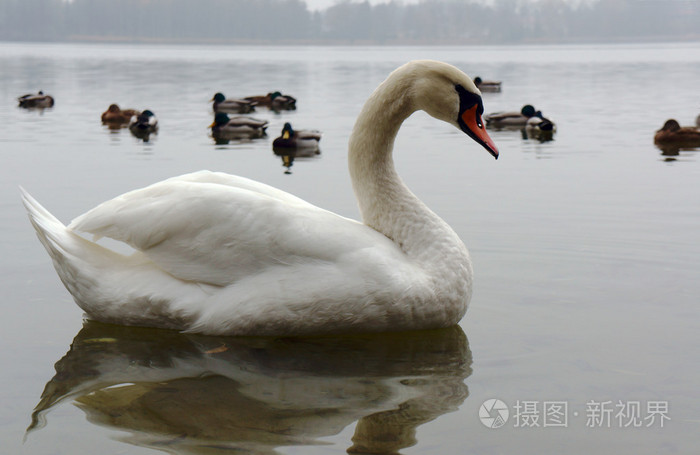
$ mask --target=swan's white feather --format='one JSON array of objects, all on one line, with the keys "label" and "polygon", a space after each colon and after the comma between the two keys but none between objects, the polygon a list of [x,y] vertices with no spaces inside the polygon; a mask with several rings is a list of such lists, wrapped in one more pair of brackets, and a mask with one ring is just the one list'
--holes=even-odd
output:
[{"label": "swan's white feather", "polygon": [[91,233],[99,237],[107,237],[124,242],[144,253],[163,270],[182,280],[221,286],[227,286],[249,276],[264,273],[267,268],[278,266],[301,267],[304,263],[341,262],[350,255],[355,255],[356,265],[362,267],[358,253],[368,249],[377,250],[376,254],[404,262],[405,256],[396,245],[384,236],[360,223],[319,208],[287,193],[266,185],[224,174],[202,171],[171,179],[123,195],[101,204],[73,221],[68,229]]},{"label": "swan's white feather", "polygon": [[[130,192],[102,204],[76,219],[67,228],[24,191],[23,199],[40,239],[51,256],[61,279],[79,304],[92,318],[114,323],[183,329],[214,334],[251,334],[308,333],[341,330],[385,331],[389,318],[396,318],[394,325],[398,330],[420,324],[420,318],[436,316],[414,311],[417,320],[403,314],[417,300],[411,289],[425,289],[426,277],[392,241],[365,225],[321,209],[289,194],[259,183],[222,174],[199,172],[158,183],[146,188]],[[130,256],[121,255],[75,234],[76,229],[127,242],[139,251]],[[193,192],[208,199],[205,206],[196,207],[197,200],[184,194]],[[228,239],[244,236],[239,243],[221,244],[221,235]],[[159,196],[164,198],[159,205],[150,203]]]},{"label": "swan's white feather", "polygon": [[[411,62],[393,72],[368,100],[358,118],[349,145],[349,169],[365,224],[328,212],[274,187],[240,177],[205,171],[175,177],[114,198],[78,217],[67,228],[22,189],[22,199],[38,237],[51,257],[59,276],[80,307],[93,319],[119,324],[152,326],[215,334],[238,335],[287,335],[328,332],[405,330],[443,327],[455,324],[464,315],[471,295],[472,273],[468,251],[455,232],[407,189],[395,171],[392,158],[393,141],[403,120],[417,108],[458,127],[463,102],[473,113],[482,101],[471,79],[456,68],[438,61]],[[136,251],[127,257],[82,236],[80,232],[116,239],[132,246]],[[479,132],[483,145],[497,156],[495,148],[485,132]]]}]

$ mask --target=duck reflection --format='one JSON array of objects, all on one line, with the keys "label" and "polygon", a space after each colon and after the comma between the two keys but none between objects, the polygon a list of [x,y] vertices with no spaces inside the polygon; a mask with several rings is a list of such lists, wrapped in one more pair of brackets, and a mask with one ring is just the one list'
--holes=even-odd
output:
[{"label": "duck reflection", "polygon": [[521,135],[524,140],[533,140],[541,142],[541,143],[553,141],[554,137],[555,129],[550,129],[530,128],[526,128],[521,130]]},{"label": "duck reflection", "polygon": [[661,150],[666,161],[675,161],[680,154],[680,151],[696,151],[700,150],[700,127],[681,127],[679,123],[674,119],[670,119],[665,122],[662,128],[655,133],[654,140],[655,145]]},{"label": "duck reflection", "polygon": [[656,146],[660,151],[664,161],[675,161],[679,159],[682,152],[700,152],[700,147],[683,147],[676,145],[671,145],[667,144],[663,145],[657,143]]},{"label": "duck reflection", "polygon": [[284,174],[291,174],[291,167],[293,166],[295,159],[299,158],[304,159],[309,159],[320,155],[320,151],[318,148],[314,149],[292,149],[284,147],[279,147],[273,146],[273,153],[282,159],[282,164],[285,168]]},{"label": "duck reflection", "polygon": [[252,453],[277,453],[274,447],[319,444],[318,438],[337,434],[357,420],[350,452],[391,453],[416,444],[415,433],[417,426],[457,409],[469,394],[464,381],[471,373],[471,355],[465,333],[458,327],[438,330],[405,333],[293,338],[252,338],[208,337],[155,329],[114,326],[87,321],[64,357],[55,364],[56,374],[46,385],[28,431],[43,428],[48,411],[62,401],[71,400],[84,411],[92,423],[131,433],[119,438],[132,444],[160,449],[169,453],[216,453],[220,451],[243,450]]},{"label": "duck reflection", "polygon": [[521,138],[525,141],[537,141],[542,143],[554,141],[555,129],[543,129],[536,127],[527,127],[507,125],[491,128],[496,134],[505,134],[503,135],[517,134],[514,132],[519,132]]}]

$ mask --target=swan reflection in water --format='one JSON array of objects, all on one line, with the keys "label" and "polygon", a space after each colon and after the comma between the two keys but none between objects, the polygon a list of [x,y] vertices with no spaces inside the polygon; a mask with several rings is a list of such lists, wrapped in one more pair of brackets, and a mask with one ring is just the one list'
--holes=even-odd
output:
[{"label": "swan reflection in water", "polygon": [[393,453],[416,444],[415,433],[418,426],[457,409],[469,394],[464,381],[471,373],[472,360],[466,336],[459,326],[446,329],[415,332],[293,338],[241,338],[188,335],[166,330],[115,326],[86,321],[65,356],[55,364],[56,375],[47,383],[27,432],[45,427],[48,410],[62,402],[70,400],[86,413],[88,420],[95,424],[127,432],[122,441],[171,453],[215,453],[240,449],[252,453],[274,454],[280,446],[326,444],[320,438],[338,434],[347,426],[358,421],[348,452]]},{"label": "swan reflection in water", "polygon": [[281,158],[283,167],[285,167],[284,174],[291,174],[291,167],[293,166],[295,159],[301,158],[302,160],[315,158],[321,153],[319,149],[296,149],[273,147],[273,153],[277,156]]}]

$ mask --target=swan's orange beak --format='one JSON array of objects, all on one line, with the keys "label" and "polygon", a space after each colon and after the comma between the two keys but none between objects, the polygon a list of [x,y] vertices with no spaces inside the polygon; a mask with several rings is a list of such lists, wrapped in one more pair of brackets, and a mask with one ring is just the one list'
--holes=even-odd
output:
[{"label": "swan's orange beak", "polygon": [[463,128],[468,135],[492,154],[498,160],[499,153],[495,144],[486,131],[483,120],[478,110],[479,105],[475,105],[461,113],[461,117]]}]

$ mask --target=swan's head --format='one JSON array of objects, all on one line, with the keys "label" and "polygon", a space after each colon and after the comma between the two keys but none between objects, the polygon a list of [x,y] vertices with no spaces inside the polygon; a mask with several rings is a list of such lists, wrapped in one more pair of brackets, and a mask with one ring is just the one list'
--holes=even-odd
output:
[{"label": "swan's head", "polygon": [[497,147],[486,131],[482,116],[484,109],[480,91],[469,77],[454,66],[440,62],[427,60],[411,62],[403,67],[413,73],[412,99],[417,109],[422,109],[430,115],[453,125],[468,135],[496,158],[499,153]]}]

